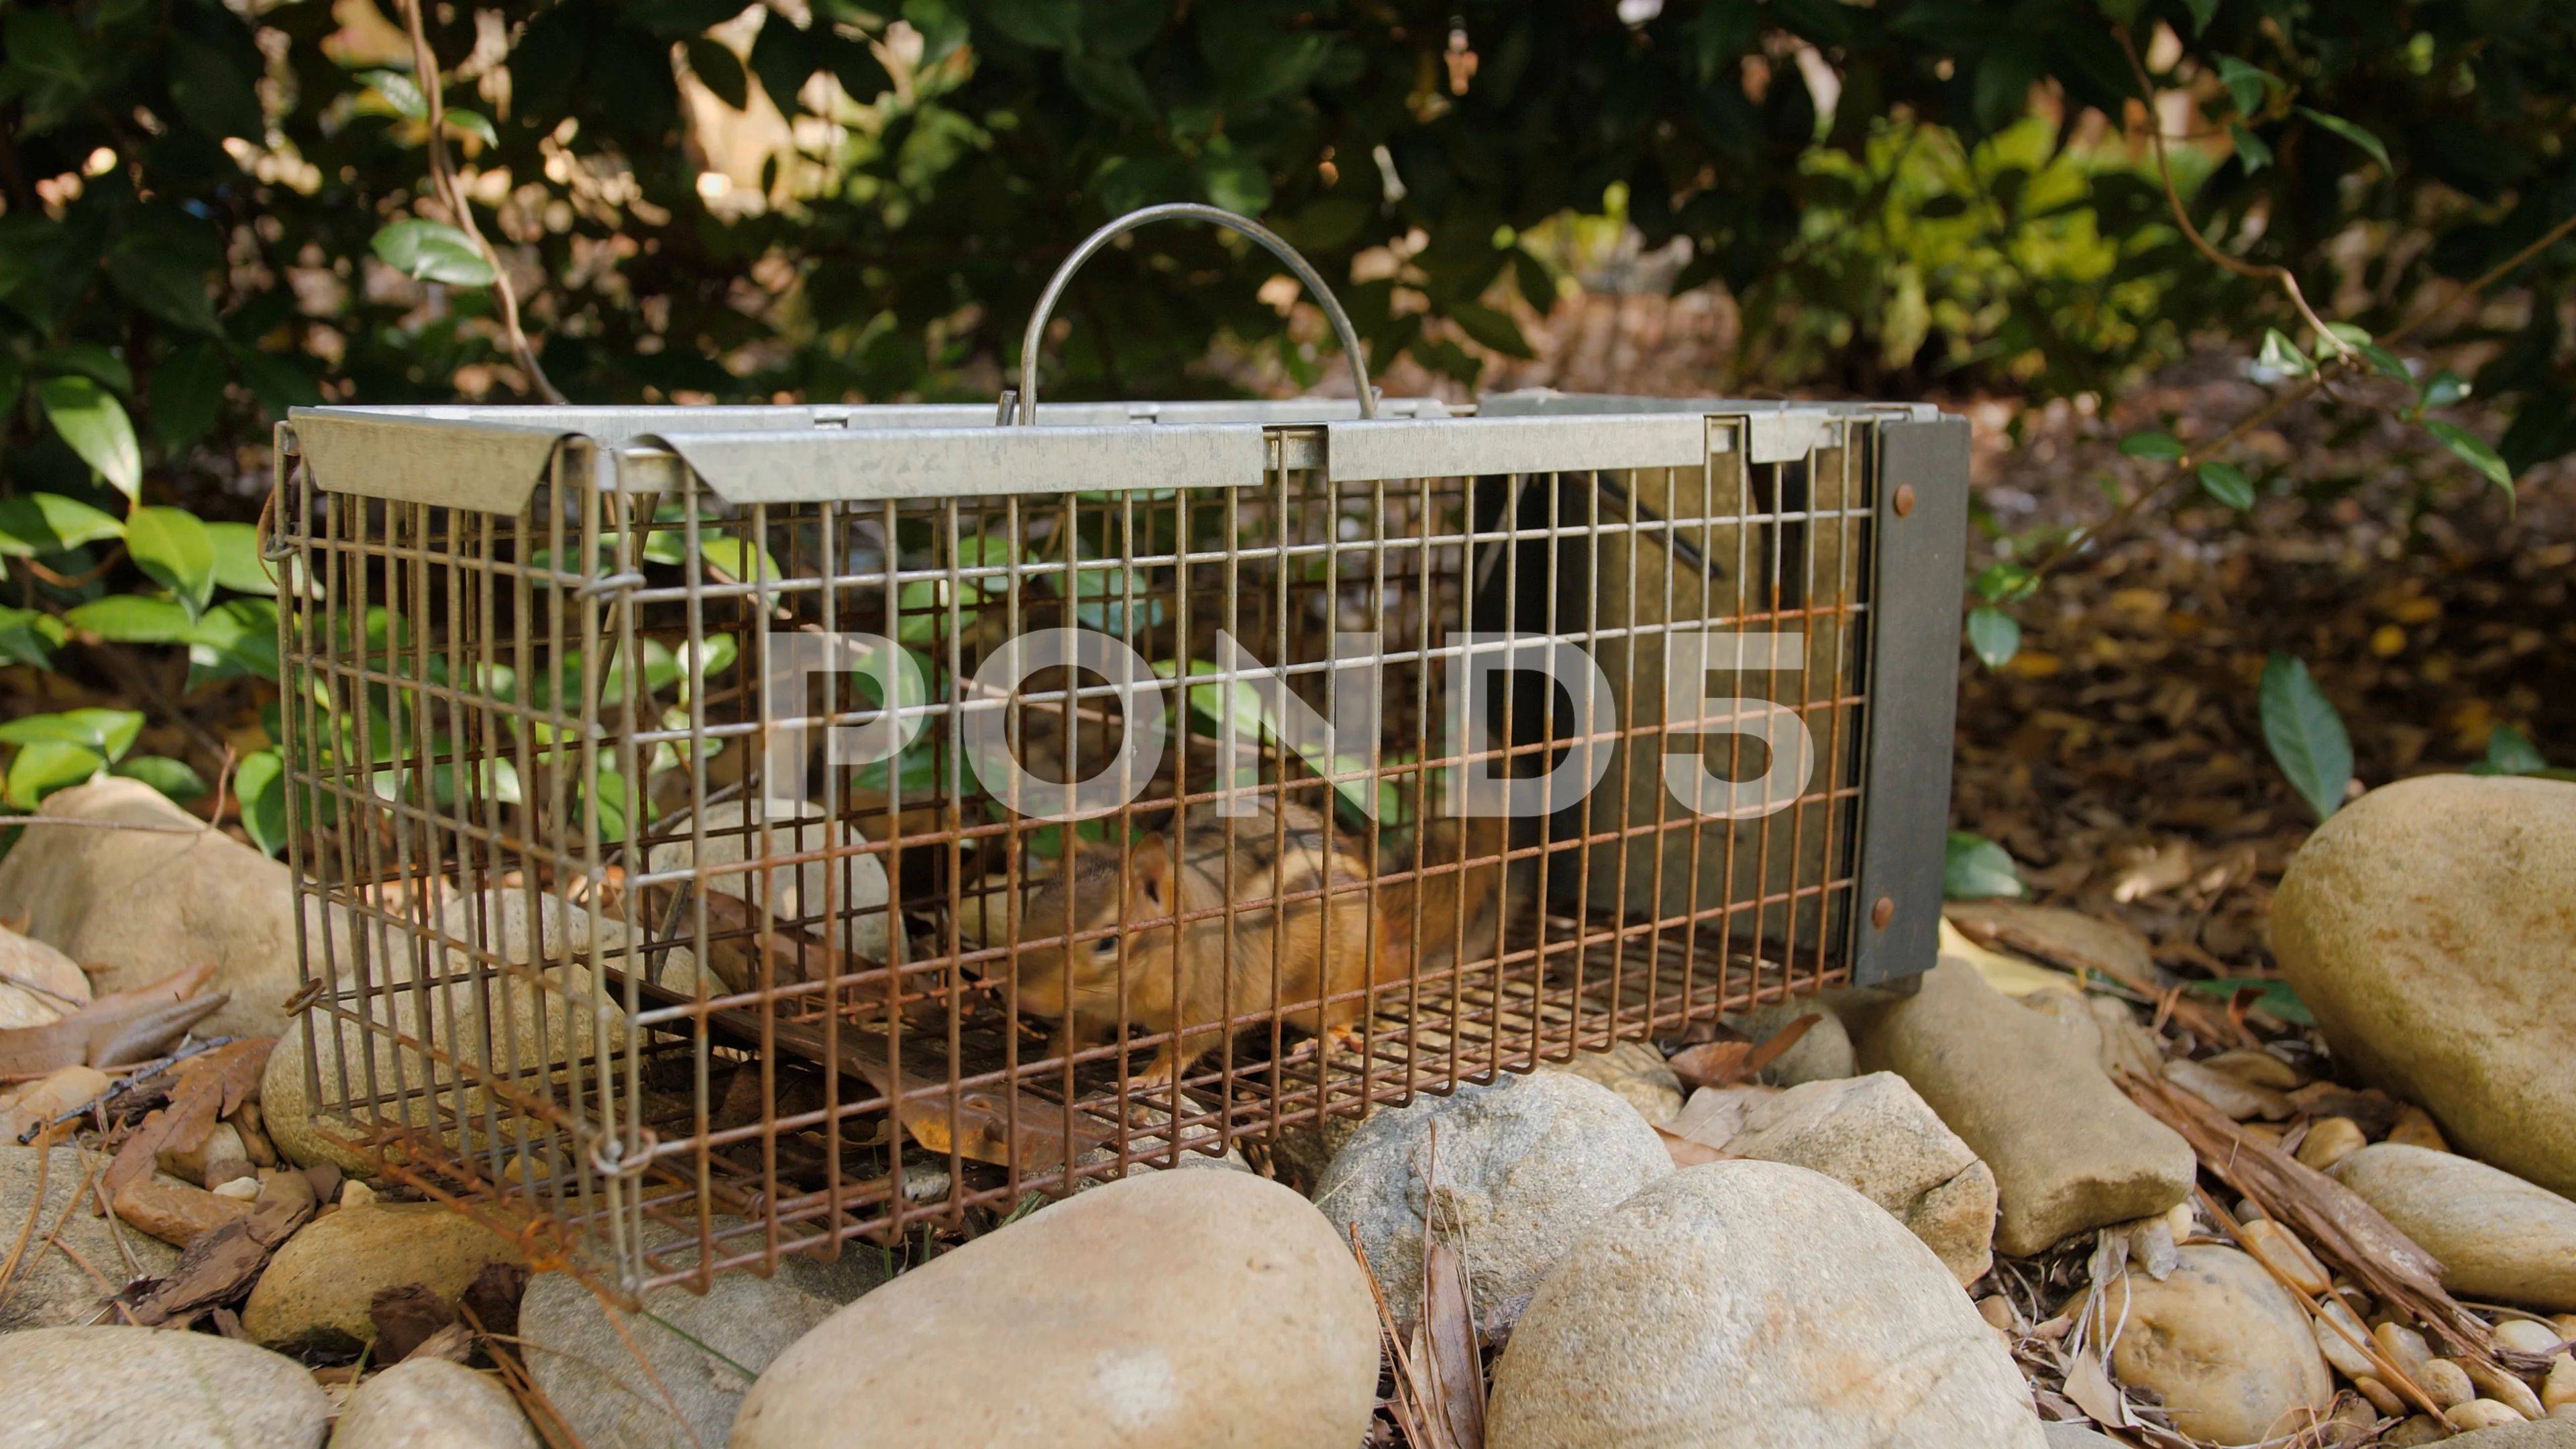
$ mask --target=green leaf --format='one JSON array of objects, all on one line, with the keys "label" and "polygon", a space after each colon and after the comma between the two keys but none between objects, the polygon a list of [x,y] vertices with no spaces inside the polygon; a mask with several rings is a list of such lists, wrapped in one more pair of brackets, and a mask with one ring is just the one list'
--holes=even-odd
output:
[{"label": "green leaf", "polygon": [[2269,145],[2254,132],[2240,122],[2230,122],[2229,128],[2232,144],[2245,172],[2250,176],[2273,164],[2275,157]]},{"label": "green leaf", "polygon": [[2361,149],[2377,161],[2383,169],[2393,170],[2388,153],[2379,139],[2369,131],[2349,121],[2305,106],[2297,106],[2297,111],[2316,124]]},{"label": "green leaf", "polygon": [[24,663],[42,669],[50,669],[52,652],[65,641],[66,632],[60,620],[37,609],[0,606],[0,665]]},{"label": "green leaf", "polygon": [[2276,328],[2267,328],[2257,358],[2257,363],[2289,377],[2304,377],[2312,375],[2315,369],[2314,364],[2288,337]]},{"label": "green leaf", "polygon": [[2200,463],[2195,470],[2202,491],[2212,498],[2240,512],[2251,509],[2256,501],[2253,486],[2245,472],[2231,464],[2216,460]]},{"label": "green leaf", "polygon": [[2184,0],[2193,18],[2195,36],[2205,32],[2215,15],[2219,6],[2220,0]]},{"label": "green leaf", "polygon": [[2000,845],[1976,833],[1954,830],[1947,833],[1943,894],[1946,899],[1973,899],[2022,896],[2027,892],[2013,859]]},{"label": "green leaf", "polygon": [[260,558],[257,530],[254,525],[235,522],[204,523],[212,545],[215,583],[224,589],[239,593],[273,597],[278,591],[277,584],[266,571]]},{"label": "green leaf", "polygon": [[1463,300],[1450,303],[1445,310],[1450,319],[1480,345],[1509,356],[1527,358],[1535,355],[1515,322],[1504,313],[1479,303]]},{"label": "green leaf", "polygon": [[2370,344],[2374,340],[2372,334],[2355,324],[2337,321],[2326,323],[2326,331],[2338,340],[2355,347]]},{"label": "green leaf", "polygon": [[89,543],[123,536],[125,525],[115,517],[75,499],[49,493],[0,497],[0,557],[40,557],[62,553]]},{"label": "green leaf", "polygon": [[2297,791],[2323,821],[2343,805],[2354,769],[2350,741],[2341,716],[2318,688],[2302,660],[2277,652],[2269,657],[2260,682],[2260,712],[2265,738],[2274,759]]},{"label": "green leaf", "polygon": [[210,679],[249,675],[275,681],[279,676],[276,604],[265,598],[230,599],[206,612],[187,636],[191,666],[188,688]]},{"label": "green leaf", "polygon": [[159,644],[187,642],[194,626],[186,609],[174,601],[133,594],[113,595],[78,606],[63,616],[66,625],[96,634],[109,642]]},{"label": "green leaf", "polygon": [[727,535],[702,535],[698,549],[704,564],[734,582],[776,581],[785,578],[784,572],[771,556],[740,538]]},{"label": "green leaf", "polygon": [[2233,56],[2217,55],[2211,59],[2238,112],[2250,118],[2259,111],[2270,88],[2279,84],[2278,80],[2260,68]]},{"label": "green leaf", "polygon": [[2485,759],[2467,767],[2466,774],[2493,776],[2519,776],[2540,774],[2549,768],[2530,738],[2511,725],[2499,723],[2491,727]]},{"label": "green leaf", "polygon": [[469,236],[457,227],[427,220],[413,219],[395,223],[377,232],[371,244],[376,255],[387,264],[416,279],[466,286],[484,286],[493,283],[496,273]]},{"label": "green leaf", "polygon": [[111,767],[110,774],[140,780],[176,802],[185,803],[210,794],[210,787],[200,774],[186,762],[167,756],[147,755],[128,758]]},{"label": "green leaf", "polygon": [[2233,999],[2238,992],[2249,989],[2259,992],[2251,1006],[2287,1023],[2302,1026],[2316,1025],[2313,1014],[2288,982],[2270,978],[2221,978],[2189,982],[2186,989],[2192,995],[2224,1001]]},{"label": "green leaf", "polygon": [[2512,471],[2495,449],[2475,434],[2457,425],[2432,420],[2424,426],[2455,455],[2468,464],[2511,498],[2515,495]]},{"label": "green leaf", "polygon": [[172,592],[194,621],[210,603],[216,582],[215,545],[204,524],[192,514],[174,507],[149,506],[135,508],[128,517],[126,537],[129,554],[145,573]]},{"label": "green leaf", "polygon": [[213,342],[192,342],[178,347],[151,372],[148,402],[153,427],[166,453],[178,454],[210,428],[220,413],[228,370],[221,347]]},{"label": "green leaf", "polygon": [[2016,602],[2031,595],[2039,586],[2038,576],[2028,566],[2012,561],[1998,561],[1979,573],[1972,584],[1979,596],[1991,603],[2004,604]]},{"label": "green leaf", "polygon": [[1220,136],[1200,156],[1197,167],[1199,180],[1210,201],[1222,209],[1247,217],[1258,216],[1269,207],[1273,193],[1269,178],[1258,158],[1238,152]]},{"label": "green leaf", "polygon": [[104,480],[131,499],[139,494],[141,464],[140,449],[131,423],[118,400],[93,379],[81,376],[60,376],[38,380],[34,390],[54,429]]},{"label": "green leaf", "polygon": [[130,394],[134,386],[131,370],[125,361],[109,348],[93,343],[75,342],[48,349],[38,354],[33,361],[33,371],[40,375],[66,374],[87,376],[119,394]]},{"label": "green leaf", "polygon": [[362,72],[356,77],[361,83],[376,93],[393,113],[413,121],[425,121],[427,117],[427,101],[412,75],[404,71],[379,69]]},{"label": "green leaf", "polygon": [[79,745],[113,762],[132,748],[146,720],[140,712],[93,708],[84,708],[48,714],[26,716],[0,724],[0,742],[21,745],[55,742]]},{"label": "green leaf", "polygon": [[2386,349],[2375,344],[2364,342],[2355,345],[2355,349],[2372,368],[2382,376],[2407,384],[2411,390],[2415,385],[2412,372],[2400,358]]},{"label": "green leaf", "polygon": [[720,101],[732,109],[742,112],[748,105],[748,80],[738,57],[724,44],[704,35],[690,37],[682,44],[690,70]]},{"label": "green leaf", "polygon": [[34,811],[46,794],[89,781],[107,762],[96,752],[77,744],[54,741],[41,741],[20,747],[11,761],[6,777],[6,803],[23,810]]},{"label": "green leaf", "polygon": [[453,109],[442,112],[443,120],[449,129],[471,138],[488,147],[498,146],[499,139],[491,120],[472,110]]},{"label": "green leaf", "polygon": [[107,270],[118,291],[141,309],[185,331],[204,336],[218,335],[222,330],[208,290],[205,259],[197,250],[157,232],[137,232],[121,240],[107,257]]},{"label": "green leaf", "polygon": [[2182,443],[2170,434],[2162,431],[2149,430],[2130,434],[2120,441],[2117,450],[2123,456],[2146,459],[2173,460],[2182,458],[2187,451]]},{"label": "green leaf", "polygon": [[285,785],[282,759],[276,749],[257,751],[242,759],[234,772],[233,791],[239,802],[241,824],[255,846],[274,858],[286,845]]},{"label": "green leaf", "polygon": [[2018,653],[2022,632],[2017,620],[2003,610],[1991,607],[1981,607],[1970,612],[1967,622],[1967,632],[1970,645],[1980,660],[1990,669],[2000,668]]},{"label": "green leaf", "polygon": [[2436,371],[2423,381],[2419,390],[2419,407],[2426,409],[2444,408],[2453,405],[2472,394],[2471,382],[2449,368]]}]

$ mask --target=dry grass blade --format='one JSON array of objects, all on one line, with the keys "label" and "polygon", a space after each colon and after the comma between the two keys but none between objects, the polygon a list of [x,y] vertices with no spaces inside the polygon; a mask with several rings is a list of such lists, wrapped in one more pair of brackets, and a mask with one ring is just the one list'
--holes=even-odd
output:
[{"label": "dry grass blade", "polygon": [[2527,1372],[2546,1365],[2495,1346],[2489,1326],[2452,1298],[2440,1283],[2442,1264],[2343,1184],[2246,1135],[2221,1112],[2160,1079],[2123,1072],[2121,1085],[2140,1106],[2178,1132],[2190,1143],[2204,1166],[2273,1218],[2294,1229],[2328,1262],[2343,1269],[2383,1305],[2418,1319],[2455,1346],[2455,1355],[2484,1367],[2497,1367],[2499,1358]]},{"label": "dry grass blade", "polygon": [[1429,1416],[1439,1419],[1458,1449],[1483,1449],[1485,1441],[1485,1385],[1478,1329],[1463,1261],[1449,1242],[1427,1241],[1423,1269],[1423,1323],[1418,1333],[1428,1347]]},{"label": "dry grass blade", "polygon": [[2370,1360],[2382,1381],[2437,1419],[2445,1416],[2439,1406],[2369,1334],[2355,1335],[2347,1325],[2326,1313],[2321,1303],[2295,1284],[2271,1258],[2258,1239],[2246,1236],[2237,1220],[2204,1188],[2195,1190],[2211,1216],[2278,1283],[2306,1307],[2315,1321],[2323,1324]]},{"label": "dry grass blade", "polygon": [[1408,1444],[1417,1449],[1457,1449],[1447,1439],[1444,1427],[1434,1427],[1416,1393],[1416,1380],[1410,1354],[1398,1332],[1384,1290],[1368,1258],[1356,1222],[1348,1227],[1353,1252],[1368,1282],[1379,1313],[1383,1338],[1393,1362],[1395,1395],[1387,1404]]}]

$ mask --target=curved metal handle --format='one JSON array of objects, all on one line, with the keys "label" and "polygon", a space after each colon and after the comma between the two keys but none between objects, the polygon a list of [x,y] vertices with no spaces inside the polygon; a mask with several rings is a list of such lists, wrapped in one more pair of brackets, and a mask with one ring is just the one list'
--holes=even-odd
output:
[{"label": "curved metal handle", "polygon": [[[1284,262],[1329,318],[1349,363],[1362,418],[1376,418],[1375,398],[1356,331],[1339,302],[1316,270],[1286,241],[1254,221],[1213,206],[1196,203],[1167,203],[1137,210],[1116,219],[1091,234],[1057,269],[1038,301],[1025,331],[1020,395],[1017,401],[1017,421],[1023,425],[1035,424],[1038,405],[1038,370],[1044,331],[1054,307],[1075,271],[1115,237],[1154,221],[1185,218],[1208,221],[1237,232],[1258,243]],[[1005,393],[1004,411],[1011,406]]]}]

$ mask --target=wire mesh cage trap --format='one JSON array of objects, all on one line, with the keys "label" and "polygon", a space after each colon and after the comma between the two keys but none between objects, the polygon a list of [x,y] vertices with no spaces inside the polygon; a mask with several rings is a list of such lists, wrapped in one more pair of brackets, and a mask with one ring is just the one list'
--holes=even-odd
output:
[{"label": "wire mesh cage trap", "polygon": [[1346,402],[950,406],[312,408],[281,426],[272,556],[292,582],[280,618],[290,851],[303,901],[301,1057],[316,1122],[359,1154],[499,1222],[555,1232],[574,1265],[625,1292],[906,1232],[1366,1110],[1786,996],[1916,974],[1935,956],[1965,513],[1966,428],[1925,408],[1503,394],[1468,410],[1373,395]]}]

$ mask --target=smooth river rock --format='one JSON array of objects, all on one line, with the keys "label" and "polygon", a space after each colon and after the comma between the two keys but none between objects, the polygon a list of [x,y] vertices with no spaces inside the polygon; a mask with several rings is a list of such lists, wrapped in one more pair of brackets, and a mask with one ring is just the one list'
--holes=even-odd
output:
[{"label": "smooth river rock", "polygon": [[1768,1161],[1724,1161],[1677,1170],[1622,1203],[1586,1233],[1530,1301],[1495,1371],[1487,1445],[1500,1449],[2045,1449],[2029,1391],[2001,1342],[1932,1251],[1864,1197],[1817,1172]]},{"label": "smooth river rock", "polygon": [[1346,1242],[1310,1204],[1280,1184],[1239,1172],[1169,1172],[1128,1179],[1056,1204],[910,1271],[835,1314],[774,1361],[751,1390],[733,1427],[730,1449],[912,1449],[933,1444],[1012,1449],[1352,1449],[1362,1442],[1374,1405],[1380,1338],[1374,1303]]},{"label": "smooth river rock", "polygon": [[1411,1322],[1418,1312],[1425,1226],[1430,1220],[1463,1257],[1480,1322],[1501,1304],[1533,1292],[1560,1257],[1603,1215],[1640,1188],[1672,1172],[1672,1158],[1653,1128],[1608,1087],[1561,1072],[1541,1072],[1419,1099],[1404,1108],[1382,1110],[1360,1125],[1328,1166],[1313,1195],[1315,1204],[1338,1230],[1354,1223],[1398,1324]]},{"label": "smooth river rock", "polygon": [[2133,1270],[2108,1292],[2107,1314],[2127,1318],[2111,1357],[2111,1371],[2124,1384],[2157,1391],[2183,1433],[2222,1444],[2247,1444],[2290,1433],[2307,1422],[2306,1411],[2327,1409],[2334,1396],[2333,1380],[2304,1310],[2251,1256],[2229,1247],[2198,1243],[2180,1248],[2180,1265],[2161,1282]]},{"label": "smooth river rock", "polygon": [[154,1449],[315,1449],[323,1443],[330,1402],[302,1364],[243,1342],[211,1335],[128,1326],[44,1328],[8,1336],[0,1349],[0,1434],[11,1449],[96,1449],[100,1446],[150,1446]]},{"label": "smooth river rock", "polygon": [[148,785],[121,777],[106,777],[47,796],[46,814],[188,828],[188,834],[34,825],[0,863],[0,918],[29,917],[29,934],[98,971],[92,984],[101,994],[150,983],[186,967],[211,960],[218,969],[209,989],[231,992],[230,1001],[193,1028],[198,1036],[276,1036],[287,1023],[280,1004],[298,988],[293,900],[288,867],[216,831]]},{"label": "smooth river rock", "polygon": [[2337,1058],[2392,1094],[2431,1109],[2447,1139],[2460,1149],[2563,1196],[2576,1193],[2576,1004],[2576,783],[2533,778],[2428,775],[2387,785],[2346,806],[2313,833],[2288,866],[2272,908],[2270,940],[2288,978],[2314,1013]]},{"label": "smooth river rock", "polygon": [[538,1439],[514,1398],[495,1378],[436,1356],[417,1355],[367,1379],[351,1394],[332,1435],[329,1449],[538,1449]]},{"label": "smooth river rock", "polygon": [[2551,1311],[2576,1311],[2576,1202],[2467,1157],[2422,1148],[2383,1143],[2364,1147],[2339,1160],[2330,1172],[2444,1264],[2443,1285],[2456,1295],[2477,1300],[2498,1300]]},{"label": "smooth river rock", "polygon": [[2098,1066],[2095,1044],[2053,1018],[2024,1008],[1986,983],[1970,966],[1947,960],[1922,977],[1920,992],[1855,1014],[1861,1067],[1899,1074],[1993,1172],[1999,1188],[2000,1216],[1993,1246],[2008,1255],[2034,1254],[2077,1232],[2162,1214],[2187,1196],[2196,1175],[2197,1161],[2187,1142],[2127,1099]]},{"label": "smooth river rock", "polygon": [[1998,1196],[1994,1174],[1899,1076],[1881,1071],[1854,1078],[1811,1082],[1747,1102],[1739,1127],[1722,1148],[1739,1156],[1787,1163],[1820,1172],[1851,1187],[1895,1217],[1936,1253],[1959,1283],[1971,1283],[1989,1270]]},{"label": "smooth river rock", "polygon": [[1851,1077],[1859,1073],[1852,1041],[1837,1011],[1847,993],[1831,993],[1818,997],[1801,997],[1766,1004],[1722,1017],[1723,1023],[1761,1044],[1804,1015],[1819,1017],[1801,1037],[1760,1072],[1757,1080],[1770,1086],[1791,1087],[1810,1082]]},{"label": "smooth river rock", "polygon": [[353,1351],[376,1337],[368,1306],[377,1290],[417,1283],[452,1303],[487,1263],[523,1261],[518,1246],[459,1212],[436,1203],[379,1203],[350,1207],[313,1219],[284,1243],[261,1276],[240,1315],[245,1333],[261,1344]]},{"label": "smooth river rock", "polygon": [[[777,1271],[765,1280],[749,1269],[719,1273],[703,1296],[683,1284],[666,1285],[645,1294],[642,1316],[608,1305],[568,1272],[549,1272],[533,1277],[520,1306],[519,1332],[536,1385],[590,1449],[661,1449],[665,1445],[722,1445],[754,1377],[808,1331],[882,1280],[881,1257],[875,1249],[854,1241],[833,1265],[804,1254],[781,1255]],[[657,1245],[684,1241],[681,1232],[648,1221],[646,1235]],[[694,1243],[671,1252],[670,1267],[694,1266],[699,1258]],[[751,1245],[736,1239],[718,1241],[719,1261]],[[741,1225],[739,1219],[719,1216],[717,1230]]]},{"label": "smooth river rock", "polygon": [[[8,1240],[0,1245],[1,1258],[28,1223],[40,1174],[43,1178],[43,1199],[8,1296],[0,1306],[0,1332],[84,1324],[97,1317],[107,1296],[126,1287],[131,1278],[167,1275],[178,1261],[178,1250],[112,1218],[102,1218],[89,1209],[110,1159],[66,1144],[44,1149],[0,1144],[0,1220]],[[75,1205],[86,1175],[93,1181],[86,1199]],[[59,1223],[52,1247],[44,1244]]]},{"label": "smooth river rock", "polygon": [[[707,808],[704,828],[709,833],[703,858],[694,854],[694,833],[688,821],[673,822],[677,838],[653,846],[648,865],[655,872],[737,865],[761,851],[761,831],[767,827],[771,857],[813,854],[829,850],[849,852],[832,861],[810,860],[795,869],[774,870],[765,877],[755,871],[707,875],[709,890],[738,899],[763,899],[783,922],[824,911],[828,893],[843,921],[842,937],[849,950],[876,962],[886,960],[888,883],[881,854],[865,853],[866,836],[845,822],[830,830],[815,803],[774,798],[755,816],[748,800],[721,801]],[[832,874],[845,868],[847,872],[835,891]]]}]

